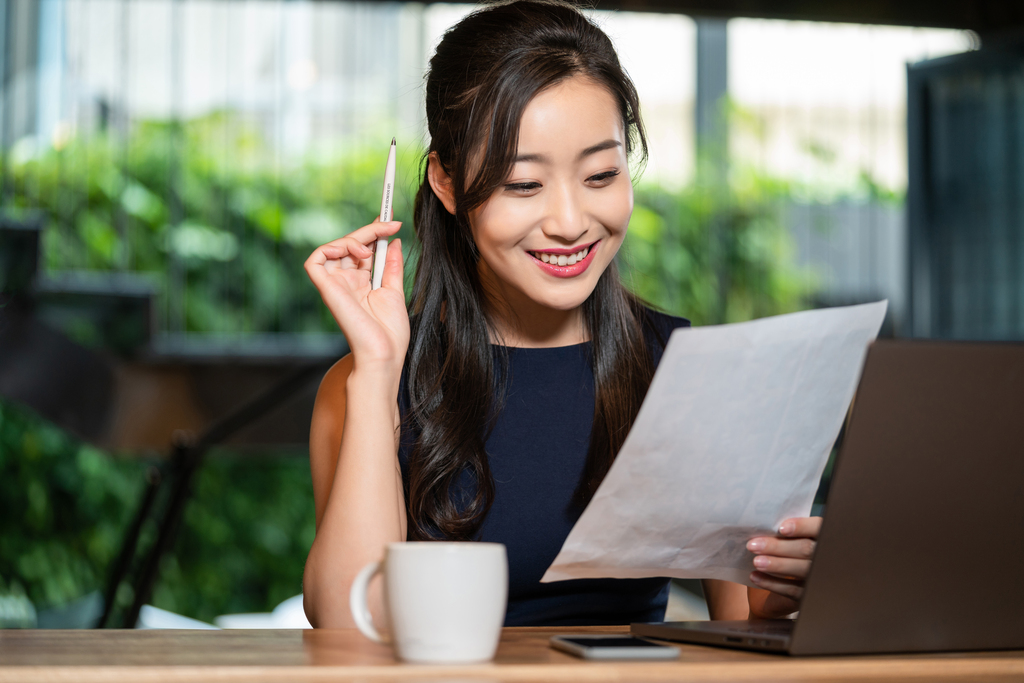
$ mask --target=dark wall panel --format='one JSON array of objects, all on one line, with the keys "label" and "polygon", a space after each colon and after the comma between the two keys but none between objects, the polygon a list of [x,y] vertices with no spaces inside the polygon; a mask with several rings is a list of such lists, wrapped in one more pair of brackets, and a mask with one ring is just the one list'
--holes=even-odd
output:
[{"label": "dark wall panel", "polygon": [[1005,46],[914,65],[909,69],[908,126],[910,176],[908,203],[911,246],[911,290],[913,330],[916,335],[960,339],[1024,339],[1024,49]]}]

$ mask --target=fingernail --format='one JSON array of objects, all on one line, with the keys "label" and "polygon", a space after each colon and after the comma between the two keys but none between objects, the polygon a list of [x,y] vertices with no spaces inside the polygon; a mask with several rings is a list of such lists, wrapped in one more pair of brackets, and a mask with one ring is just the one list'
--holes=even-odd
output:
[{"label": "fingernail", "polygon": [[757,572],[754,572],[750,574],[750,580],[755,583],[759,583],[763,582],[761,577]]},{"label": "fingernail", "polygon": [[779,533],[783,535],[789,535],[795,532],[795,523],[788,521],[782,524],[779,529]]},{"label": "fingernail", "polygon": [[747,549],[753,552],[762,551],[765,547],[766,543],[764,539],[760,538],[750,539],[746,545]]},{"label": "fingernail", "polygon": [[766,569],[770,564],[770,559],[765,556],[756,556],[753,561],[754,566],[760,569]]}]

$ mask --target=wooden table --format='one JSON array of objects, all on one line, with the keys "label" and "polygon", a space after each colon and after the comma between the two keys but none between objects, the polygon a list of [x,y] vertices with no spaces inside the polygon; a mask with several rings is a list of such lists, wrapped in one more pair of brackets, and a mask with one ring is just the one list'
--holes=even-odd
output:
[{"label": "wooden table", "polygon": [[681,646],[681,658],[674,662],[587,662],[548,648],[548,637],[559,632],[627,632],[625,627],[595,627],[567,629],[505,628],[495,662],[471,665],[416,665],[397,662],[389,648],[366,640],[356,630],[230,630],[216,631],[144,630],[66,631],[50,630],[0,631],[0,683],[13,681],[420,681],[427,683],[445,681],[637,681],[827,681],[833,683],[870,680],[874,682],[914,680],[1024,682],[1024,651],[922,655],[798,658],[697,646]]}]

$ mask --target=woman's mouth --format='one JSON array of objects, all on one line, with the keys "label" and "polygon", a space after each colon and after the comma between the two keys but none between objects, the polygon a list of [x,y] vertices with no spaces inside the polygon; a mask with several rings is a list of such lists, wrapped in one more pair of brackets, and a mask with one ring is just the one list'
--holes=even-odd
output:
[{"label": "woman's mouth", "polygon": [[600,240],[571,253],[562,253],[566,250],[534,251],[528,252],[540,268],[547,273],[556,277],[566,278],[576,276],[585,271],[592,261]]}]

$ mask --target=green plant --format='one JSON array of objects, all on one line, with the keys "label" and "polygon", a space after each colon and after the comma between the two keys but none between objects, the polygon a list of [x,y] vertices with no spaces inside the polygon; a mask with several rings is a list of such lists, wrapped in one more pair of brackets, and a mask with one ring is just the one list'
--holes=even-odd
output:
[{"label": "green plant", "polygon": [[[81,443],[20,405],[0,400],[0,597],[25,595],[39,609],[64,605],[94,591],[103,591],[129,520],[136,510],[148,460],[117,457]],[[314,535],[312,489],[307,460],[292,453],[258,457],[216,452],[199,470],[173,550],[164,558],[151,601],[156,606],[208,621],[220,614],[272,610],[279,602],[300,592],[304,561]],[[154,540],[153,524],[144,527],[142,547]],[[123,608],[133,596],[121,594],[117,600]]]},{"label": "green plant", "polygon": [[[185,122],[138,121],[125,141],[105,134],[70,139],[63,147],[30,155],[8,154],[5,182],[12,188],[10,208],[29,207],[41,210],[47,218],[42,256],[47,270],[131,271],[150,274],[160,287],[158,317],[161,330],[229,334],[260,332],[336,332],[336,326],[303,272],[302,263],[314,247],[372,221],[379,210],[384,155],[359,150],[329,158],[313,157],[282,167],[264,144],[257,130],[235,115],[220,113]],[[405,220],[403,243],[411,246],[411,205],[419,159],[414,152],[399,155],[395,217]]]},{"label": "green plant", "polygon": [[[138,121],[126,141],[103,135],[71,139],[65,146],[32,156],[8,155],[9,180],[13,186],[13,206],[40,208],[48,218],[43,254],[47,269],[129,270],[151,274],[161,287],[159,322],[163,330],[209,333],[286,332],[333,332],[337,329],[300,265],[316,245],[345,234],[372,219],[378,209],[382,160],[380,149],[316,155],[282,168],[256,129],[234,113],[222,112],[184,122]],[[737,164],[731,176],[714,185],[695,183],[676,193],[650,183],[640,183],[630,234],[623,250],[635,290],[654,304],[702,323],[734,321],[798,309],[814,285],[812,278],[792,267],[792,247],[777,214],[780,206],[807,191]],[[396,216],[407,221],[401,234],[408,255],[412,250],[411,205],[418,177],[419,153],[406,151],[399,158]],[[881,191],[864,176],[861,183],[871,197],[880,197]],[[414,262],[406,268],[411,279]]]},{"label": "green plant", "polygon": [[121,538],[141,488],[144,463],[137,459],[117,458],[77,441],[28,410],[10,402],[0,401],[0,581],[12,594],[22,590],[38,608],[64,604],[95,590],[102,590],[107,568],[119,550]]},{"label": "green plant", "polygon": [[198,473],[192,497],[185,511],[184,523],[173,550],[162,562],[159,582],[155,588],[152,603],[159,607],[211,622],[218,614],[269,611],[282,601],[302,592],[302,577],[305,560],[315,534],[312,486],[307,458],[286,454],[274,457],[259,457],[222,453],[208,458]]},{"label": "green plant", "polygon": [[803,307],[815,284],[811,275],[794,266],[792,241],[778,214],[789,193],[789,185],[747,169],[736,171],[728,187],[694,184],[677,193],[652,185],[640,185],[623,253],[631,275],[630,285],[639,296],[668,312],[688,317],[697,325],[739,321],[798,310]]}]

